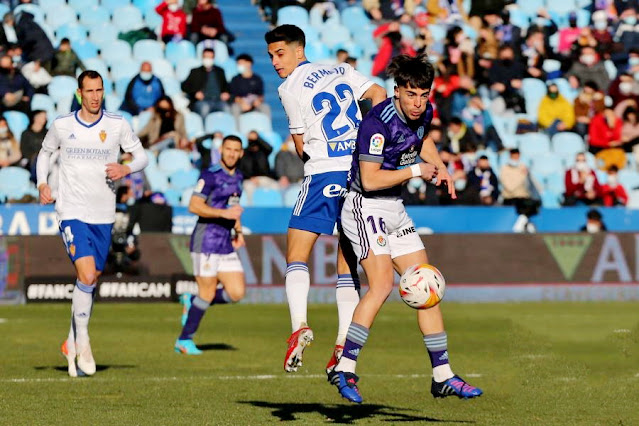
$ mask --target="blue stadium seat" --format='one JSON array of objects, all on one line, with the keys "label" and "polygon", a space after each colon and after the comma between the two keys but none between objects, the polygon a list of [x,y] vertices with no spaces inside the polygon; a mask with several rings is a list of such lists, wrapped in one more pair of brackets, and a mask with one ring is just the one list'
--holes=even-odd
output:
[{"label": "blue stadium seat", "polygon": [[446,25],[436,24],[432,24],[427,27],[430,31],[432,37],[435,42],[444,40],[446,36],[447,30],[445,26]]},{"label": "blue stadium seat", "polygon": [[585,150],[585,144],[581,136],[578,134],[570,132],[561,132],[556,134],[552,138],[552,148],[555,153],[560,154],[567,156],[575,156],[576,154]]},{"label": "blue stadium seat", "polygon": [[170,62],[162,58],[152,59],[151,61],[153,72],[153,74],[160,78],[168,78],[175,79],[175,72],[173,66]]},{"label": "blue stadium seat", "polygon": [[140,61],[150,61],[156,59],[164,59],[164,52],[163,45],[161,42],[154,40],[139,40],[133,47],[133,57]]},{"label": "blue stadium seat", "polygon": [[76,79],[68,76],[55,76],[52,80],[48,87],[49,96],[55,101],[57,102],[62,99],[67,98],[75,93],[77,87],[77,83]]},{"label": "blue stadium seat", "polygon": [[[589,25],[591,18],[591,13],[589,10],[585,9],[578,9],[577,12],[577,26],[580,28],[584,27]],[[590,0],[585,0],[589,2],[590,4]]]},{"label": "blue stadium seat", "polygon": [[73,22],[61,26],[56,29],[55,32],[57,39],[60,40],[63,38],[67,38],[71,41],[73,50],[75,50],[75,45],[77,42],[86,41],[88,34],[88,29],[82,25]]},{"label": "blue stadium seat", "polygon": [[140,66],[140,62],[133,60],[129,59],[116,62],[111,65],[111,74],[112,78],[116,81],[122,79],[130,79],[139,73]]},{"label": "blue stadium seat", "polygon": [[239,130],[241,134],[247,135],[250,131],[254,130],[258,132],[268,131],[272,131],[272,126],[270,118],[265,114],[258,112],[247,112],[249,113],[242,114],[239,118]]},{"label": "blue stadium seat", "polygon": [[202,66],[201,59],[197,58],[187,58],[182,60],[177,64],[176,69],[176,75],[179,81],[182,82],[187,79],[188,76],[193,68],[197,68]]},{"label": "blue stadium seat", "polygon": [[213,133],[217,131],[222,132],[225,136],[229,134],[236,134],[237,130],[234,117],[231,114],[223,112],[214,112],[209,114],[205,119],[204,125],[206,133]]},{"label": "blue stadium seat", "polygon": [[52,98],[47,95],[35,93],[33,96],[30,104],[31,110],[43,110],[47,112],[49,122],[56,118],[56,110],[55,103]]},{"label": "blue stadium seat", "polygon": [[97,24],[97,26],[90,27],[89,33],[90,33],[89,37],[92,42],[101,47],[103,47],[116,40],[118,36],[118,31],[111,23],[107,22],[100,23],[102,24]]},{"label": "blue stadium seat", "polygon": [[545,154],[550,152],[550,140],[546,134],[540,133],[529,133],[518,136],[519,141],[518,145],[522,155],[532,158],[541,154]]},{"label": "blue stadium seat", "polygon": [[11,11],[11,9],[4,3],[0,3],[0,16],[4,16],[7,13]]},{"label": "blue stadium seat", "polygon": [[561,76],[561,62],[557,60],[553,59],[545,59],[542,66],[543,70],[547,73],[547,79],[553,79],[557,78]]},{"label": "blue stadium seat", "polygon": [[629,191],[639,188],[639,172],[632,170],[627,169],[623,169],[618,172],[619,181],[626,190]]},{"label": "blue stadium seat", "polygon": [[605,60],[604,63],[605,68],[611,81],[615,79],[617,75],[617,69],[614,63],[610,60]]},{"label": "blue stadium seat", "polygon": [[179,206],[181,202],[181,196],[182,191],[172,188],[168,188],[167,190],[163,191],[163,194],[166,199],[168,204],[172,206]]},{"label": "blue stadium seat", "polygon": [[108,70],[107,66],[104,61],[99,58],[89,58],[83,62],[86,68],[90,70],[94,70],[98,72],[105,78],[108,74]]},{"label": "blue stadium seat", "polygon": [[188,111],[185,115],[185,125],[187,134],[189,139],[200,136],[204,133],[204,126],[203,121],[200,115],[192,111]]},{"label": "blue stadium seat", "polygon": [[165,149],[158,155],[158,165],[161,170],[170,175],[172,173],[178,170],[190,170],[192,167],[188,154],[184,151],[177,149]]},{"label": "blue stadium seat", "polygon": [[321,28],[338,26],[341,22],[339,10],[333,10],[330,15],[325,15],[323,10],[319,8],[312,8],[309,12],[309,22],[310,26],[320,29]]},{"label": "blue stadium seat", "polygon": [[284,207],[294,207],[297,201],[297,200],[301,186],[298,184],[292,184],[284,191],[283,198]]},{"label": "blue stadium seat", "polygon": [[164,88],[165,94],[171,97],[182,94],[181,86],[179,81],[175,77],[175,75],[170,77],[166,77],[160,78]]},{"label": "blue stadium seat", "polygon": [[[40,24],[45,23],[45,10],[39,6],[35,4],[31,4],[25,3],[27,4],[21,4],[15,7],[13,11],[14,16],[18,16],[20,13],[24,12],[32,14],[34,17],[34,21]],[[4,13],[0,13],[0,16],[4,16]]]},{"label": "blue stadium seat", "polygon": [[301,28],[309,25],[309,15],[307,11],[303,7],[299,6],[285,6],[287,7],[280,8],[277,13],[277,25],[290,24],[296,25]]},{"label": "blue stadium seat", "polygon": [[168,178],[165,172],[158,167],[151,168],[147,167],[145,170],[145,175],[150,186],[152,191],[157,192],[163,192],[167,190],[169,186]]},{"label": "blue stadium seat", "polygon": [[217,64],[219,66],[224,70],[226,79],[230,84],[230,82],[234,76],[238,74],[237,65],[235,60],[231,59],[230,59],[223,63]]},{"label": "blue stadium seat", "polygon": [[[139,113],[137,121],[136,126],[134,126],[134,131],[137,133],[147,125],[151,118],[154,112],[146,110]],[[157,166],[157,157],[155,163]]]},{"label": "blue stadium seat", "polygon": [[40,6],[46,14],[57,11],[60,7],[67,7],[66,0],[46,0],[40,2]]},{"label": "blue stadium seat", "polygon": [[0,199],[5,201],[9,199],[18,199],[28,193],[31,188],[30,176],[30,172],[23,168],[19,167],[5,167],[0,169]]},{"label": "blue stadium seat", "polygon": [[128,6],[131,4],[131,0],[101,0],[102,7],[103,7],[111,12],[112,12],[117,9],[123,7]]},{"label": "blue stadium seat", "polygon": [[142,10],[146,10],[152,8],[154,8],[162,2],[162,0],[133,0],[133,5],[138,8]]},{"label": "blue stadium seat", "polygon": [[555,12],[562,15],[568,15],[570,12],[574,11],[578,8],[574,0],[563,0],[559,1],[547,1],[547,9],[552,12]]},{"label": "blue stadium seat", "polygon": [[77,19],[77,15],[75,10],[67,5],[63,5],[57,8],[56,8],[54,13],[48,13],[46,21],[49,26],[54,30],[66,24],[75,23]]},{"label": "blue stadium seat", "polygon": [[307,43],[305,49],[305,53],[308,60],[312,62],[316,62],[326,58],[330,58],[330,51],[326,45],[319,41]]},{"label": "blue stadium seat", "polygon": [[568,101],[573,102],[578,95],[578,89],[574,89],[570,84],[565,78],[557,78],[552,80],[552,83],[557,84],[560,94],[568,100]]},{"label": "blue stadium seat", "polygon": [[182,192],[180,205],[186,207],[188,207],[192,195],[194,191],[194,187],[189,187],[191,188],[187,188]]},{"label": "blue stadium seat", "polygon": [[192,168],[188,170],[179,170],[174,172],[169,176],[169,180],[172,188],[176,190],[181,191],[194,186],[197,182],[199,176],[199,172],[196,168]]},{"label": "blue stadium seat", "polygon": [[525,12],[518,8],[513,8],[509,10],[510,14],[510,19],[511,23],[524,29],[529,28],[529,15]]},{"label": "blue stadium seat", "polygon": [[104,61],[108,64],[112,64],[124,60],[132,58],[132,49],[129,43],[122,40],[113,40],[113,41],[103,46],[100,50],[101,56]]},{"label": "blue stadium seat", "polygon": [[[129,124],[132,128],[133,124],[133,116],[128,112],[119,110],[118,108],[115,108],[113,111],[117,114],[121,115]],[[123,99],[120,99],[120,103],[121,101]]]},{"label": "blue stadium seat", "polygon": [[370,20],[367,16],[363,8],[359,6],[352,6],[346,8],[342,10],[341,15],[342,24],[347,27],[352,34],[356,33],[369,24]]},{"label": "blue stadium seat", "polygon": [[3,114],[11,131],[19,142],[22,132],[28,127],[29,123],[29,117],[25,113],[17,111],[7,111],[3,113]]},{"label": "blue stadium seat", "polygon": [[347,51],[350,56],[358,59],[364,57],[364,51],[362,47],[358,44],[352,41],[346,41],[348,42],[341,43],[334,46],[333,49],[335,52],[339,49],[343,49]]},{"label": "blue stadium seat", "polygon": [[512,140],[516,132],[517,123],[517,119],[514,115],[510,114],[508,115],[490,114],[493,125],[495,129],[499,135],[501,139],[508,139]]},{"label": "blue stadium seat", "polygon": [[283,203],[282,196],[280,192],[276,190],[258,187],[253,193],[252,200],[252,205],[256,207],[282,207]]},{"label": "blue stadium seat", "polygon": [[561,170],[554,173],[550,174],[546,176],[545,181],[545,188],[554,192],[563,194],[565,191],[565,170]]},{"label": "blue stadium seat", "polygon": [[319,31],[315,28],[311,26],[306,26],[308,27],[303,28],[306,40],[306,43],[310,43],[314,42],[319,41]]},{"label": "blue stadium seat", "polygon": [[139,29],[144,27],[144,22],[142,12],[137,8],[133,6],[126,6],[114,10],[112,21],[115,27],[121,32],[126,32]]},{"label": "blue stadium seat", "polygon": [[81,60],[83,61],[87,59],[96,58],[98,55],[98,50],[99,50],[98,46],[91,42],[87,40],[76,42],[72,45],[73,49]]},{"label": "blue stadium seat", "polygon": [[552,174],[561,172],[564,170],[563,163],[560,157],[556,156],[551,153],[545,153],[547,154],[538,155],[534,156],[532,160],[532,172],[537,175],[543,176],[544,178]]},{"label": "blue stadium seat", "polygon": [[108,23],[111,18],[110,12],[106,9],[97,5],[92,7],[79,9],[79,20],[81,24],[86,26],[90,28],[94,26],[99,24]]},{"label": "blue stadium seat", "polygon": [[337,44],[346,42],[350,40],[350,31],[346,27],[339,25],[341,26],[325,27],[321,32],[321,40],[327,47],[331,48]]},{"label": "blue stadium seat", "polygon": [[124,98],[120,96],[115,93],[111,93],[111,94],[105,96],[104,101],[105,99],[105,107],[107,111],[114,112],[118,111],[122,103],[123,99]]},{"label": "blue stadium seat", "polygon": [[535,16],[540,8],[545,8],[545,4],[544,0],[517,0],[517,4],[521,10],[530,16]]},{"label": "blue stadium seat", "polygon": [[195,58],[196,52],[195,46],[189,41],[183,40],[179,42],[170,42],[166,45],[165,54],[166,59],[170,61],[173,65],[177,65],[178,63],[186,58]]},{"label": "blue stadium seat", "polygon": [[537,121],[538,109],[542,98],[546,95],[547,91],[546,84],[541,80],[533,78],[524,78],[522,81],[522,89],[525,100],[526,110],[528,116],[535,122]]},{"label": "blue stadium seat", "polygon": [[361,73],[366,76],[371,76],[373,63],[372,61],[366,59],[360,58],[357,62],[357,70]]},{"label": "blue stadium seat", "polygon": [[68,0],[68,4],[73,8],[78,11],[79,11],[85,8],[90,8],[98,6],[98,0]]},{"label": "blue stadium seat", "polygon": [[542,206],[545,208],[557,208],[561,207],[560,200],[562,198],[562,194],[560,193],[549,190],[545,190],[541,195]]},{"label": "blue stadium seat", "polygon": [[156,12],[154,7],[146,9],[142,9],[143,11],[144,20],[146,24],[149,28],[154,29],[162,25],[164,19]]}]

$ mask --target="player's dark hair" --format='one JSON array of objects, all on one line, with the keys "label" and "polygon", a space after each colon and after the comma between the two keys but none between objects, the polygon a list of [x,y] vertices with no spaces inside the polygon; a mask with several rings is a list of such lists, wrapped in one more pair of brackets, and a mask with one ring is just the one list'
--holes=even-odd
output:
[{"label": "player's dark hair", "polygon": [[285,24],[277,27],[270,31],[266,33],[264,37],[267,44],[283,41],[287,44],[294,43],[298,43],[304,47],[306,43],[305,33],[298,27],[294,25],[289,24]]},{"label": "player's dark hair", "polygon": [[83,88],[84,80],[87,78],[91,79],[95,79],[99,78],[103,84],[103,80],[102,76],[96,71],[92,70],[86,70],[81,73],[78,78],[78,88],[81,89]]},{"label": "player's dark hair", "polygon": [[235,135],[227,135],[227,136],[223,138],[222,144],[223,146],[225,142],[229,141],[233,141],[238,142],[242,145],[243,145],[241,138]]},{"label": "player's dark hair", "polygon": [[387,72],[395,81],[398,87],[409,87],[423,89],[430,89],[433,83],[435,71],[426,54],[421,54],[416,57],[412,57],[407,55],[401,55],[394,57],[387,68]]}]

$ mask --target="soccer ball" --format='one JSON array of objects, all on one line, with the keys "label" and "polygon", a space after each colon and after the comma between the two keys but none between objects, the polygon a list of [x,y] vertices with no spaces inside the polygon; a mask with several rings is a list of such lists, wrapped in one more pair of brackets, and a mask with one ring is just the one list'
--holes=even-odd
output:
[{"label": "soccer ball", "polygon": [[424,309],[432,307],[436,305],[443,299],[445,291],[445,279],[439,270],[434,266],[427,264],[417,264],[407,269],[400,279],[399,290],[400,295],[403,301],[409,306],[416,309]]}]

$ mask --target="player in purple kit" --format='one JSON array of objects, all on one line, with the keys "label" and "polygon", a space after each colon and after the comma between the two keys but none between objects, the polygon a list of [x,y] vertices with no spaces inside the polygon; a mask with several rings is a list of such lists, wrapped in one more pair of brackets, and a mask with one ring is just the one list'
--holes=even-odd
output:
[{"label": "player in purple kit", "polygon": [[[452,197],[456,198],[452,180],[438,153],[433,140],[428,136],[433,110],[428,100],[434,76],[434,69],[425,55],[414,58],[403,55],[394,58],[388,68],[388,72],[395,80],[394,96],[374,107],[360,124],[350,175],[350,187],[342,211],[342,226],[369,280],[369,289],[356,308],[348,332],[342,355],[336,367],[329,375],[329,381],[336,386],[343,397],[353,402],[362,403],[362,398],[357,386],[358,378],[355,372],[356,362],[375,318],[394,286],[394,271],[402,274],[411,266],[428,262],[426,251],[410,217],[406,213],[401,197],[401,186],[413,177],[421,177],[428,181],[436,179],[438,185],[445,183]],[[473,398],[482,394],[481,390],[468,384],[451,370],[448,359],[447,338],[439,305],[417,312],[419,327],[433,367],[432,394],[436,397],[455,395],[461,398]],[[423,161],[417,164],[418,155]]]},{"label": "player in purple kit", "polygon": [[[245,285],[243,269],[239,258],[235,250],[244,245],[240,217],[243,210],[239,205],[242,188],[243,175],[236,168],[243,154],[242,142],[237,136],[226,136],[221,144],[221,163],[203,171],[189,203],[189,211],[199,216],[198,221],[191,237],[190,248],[193,265],[193,270],[198,286],[198,296],[193,296],[186,294],[181,297],[181,301],[184,305],[182,320],[183,329],[175,344],[174,351],[190,355],[198,355],[202,353],[195,345],[192,339],[209,305],[237,302],[244,297]],[[219,281],[223,287],[217,289]]]}]

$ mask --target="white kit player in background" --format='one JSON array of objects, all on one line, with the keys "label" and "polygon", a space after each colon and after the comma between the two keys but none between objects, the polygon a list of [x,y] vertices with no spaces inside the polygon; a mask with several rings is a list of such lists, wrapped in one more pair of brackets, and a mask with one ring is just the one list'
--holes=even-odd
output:
[{"label": "white kit player in background", "polygon": [[[358,103],[360,99],[370,99],[374,106],[386,99],[386,91],[345,63],[334,65],[310,64],[305,57],[305,36],[301,29],[293,25],[282,25],[267,33],[265,37],[272,63],[279,76],[287,80],[277,89],[289,120],[289,127],[298,153],[304,162],[305,178],[289,223],[287,241],[287,268],[285,283],[291,318],[292,329],[284,364],[285,372],[295,371],[302,365],[303,349],[313,341],[313,333],[307,323],[307,308],[310,279],[307,262],[313,247],[320,234],[332,234],[339,217],[358,128],[362,118]],[[359,282],[357,277],[355,256],[349,256],[350,244],[345,240],[339,244],[337,264],[338,277],[336,294],[339,324],[336,344],[326,368],[328,372],[332,371],[341,353],[353,312],[359,300]]]},{"label": "white kit player in background", "polygon": [[[70,376],[95,374],[96,366],[90,346],[88,328],[97,280],[104,267],[111,242],[111,231],[115,218],[115,197],[114,182],[130,173],[143,170],[148,163],[148,158],[139,140],[122,116],[108,113],[101,109],[104,92],[102,76],[94,71],[85,71],[78,78],[78,92],[82,101],[80,110],[56,119],[47,133],[37,160],[37,182],[41,204],[54,203],[62,237],[68,254],[73,263],[77,273],[76,285],[73,291],[71,325],[68,338],[62,345],[62,351],[68,361],[68,372]],[[50,157],[59,150],[59,185],[57,199],[53,199],[48,181]],[[133,154],[133,160],[127,165],[118,164],[120,149]]]}]

